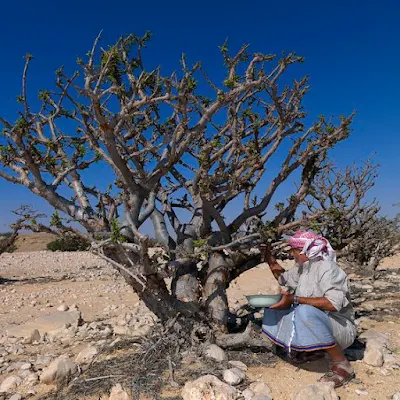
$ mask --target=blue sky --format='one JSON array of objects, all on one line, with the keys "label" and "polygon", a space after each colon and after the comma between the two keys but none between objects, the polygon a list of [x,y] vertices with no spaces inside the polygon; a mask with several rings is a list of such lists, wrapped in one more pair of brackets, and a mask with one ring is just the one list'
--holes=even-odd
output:
[{"label": "blue sky", "polygon": [[[391,205],[400,201],[399,157],[400,143],[400,103],[398,95],[400,91],[399,54],[400,25],[398,21],[400,2],[393,0],[378,1],[340,0],[328,2],[307,0],[278,2],[258,1],[211,1],[193,2],[155,0],[151,2],[123,1],[34,1],[21,0],[2,4],[2,23],[0,27],[0,114],[12,118],[17,108],[15,98],[20,92],[20,79],[23,66],[23,55],[28,52],[35,56],[30,75],[31,89],[51,87],[55,69],[62,65],[73,72],[76,58],[85,55],[99,31],[103,29],[102,45],[112,44],[120,35],[133,32],[140,35],[149,29],[154,35],[146,55],[147,61],[168,71],[178,69],[181,51],[187,53],[190,61],[202,61],[205,69],[216,79],[223,79],[223,70],[218,46],[228,37],[231,49],[238,49],[243,43],[250,43],[252,51],[271,52],[293,51],[305,57],[305,63],[296,69],[296,75],[310,74],[311,89],[304,102],[311,117],[321,114],[337,116],[357,111],[352,137],[334,151],[333,158],[341,165],[356,162],[375,154],[374,160],[381,165],[379,179],[371,194],[380,200],[383,214],[394,215],[398,210]],[[13,219],[9,211],[19,204],[29,203],[42,210],[50,212],[45,202],[32,196],[26,189],[0,181],[0,232]]]}]

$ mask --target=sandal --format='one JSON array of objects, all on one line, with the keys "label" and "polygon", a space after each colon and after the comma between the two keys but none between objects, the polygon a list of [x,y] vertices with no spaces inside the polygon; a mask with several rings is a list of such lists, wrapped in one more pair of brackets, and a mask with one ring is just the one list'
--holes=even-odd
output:
[{"label": "sandal", "polygon": [[289,357],[290,361],[297,365],[303,364],[307,362],[315,361],[321,359],[325,357],[325,351],[321,351],[316,350],[318,351],[308,352],[293,352],[293,354],[289,355]]},{"label": "sandal", "polygon": [[335,389],[344,385],[351,381],[351,380],[355,378],[355,374],[353,370],[353,372],[348,372],[341,367],[342,366],[335,364],[337,365],[333,365],[330,371],[321,377],[318,381],[321,382],[330,382],[334,383],[334,387]]}]

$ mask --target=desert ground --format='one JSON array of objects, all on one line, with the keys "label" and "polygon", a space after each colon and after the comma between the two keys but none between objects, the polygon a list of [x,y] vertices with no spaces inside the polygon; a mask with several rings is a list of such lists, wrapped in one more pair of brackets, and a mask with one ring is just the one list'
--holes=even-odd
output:
[{"label": "desert ground", "polygon": [[[124,399],[128,398],[157,399],[180,399],[182,387],[188,379],[196,379],[196,370],[206,372],[207,368],[222,379],[222,366],[206,364],[199,358],[187,356],[182,365],[176,367],[175,384],[171,384],[168,377],[168,363],[165,359],[165,374],[156,378],[164,383],[156,395],[147,390],[145,394],[134,393],[134,385],[127,385],[126,377],[118,376],[118,365],[122,365],[138,349],[137,338],[148,334],[156,319],[114,270],[102,260],[87,252],[66,253],[45,251],[46,243],[53,238],[43,235],[23,235],[18,239],[16,252],[0,255],[0,392],[7,386],[7,390],[0,394],[0,399]],[[383,260],[375,277],[365,277],[357,271],[349,271],[352,292],[361,344],[348,351],[357,375],[355,381],[336,391],[340,399],[389,399],[400,390],[400,255]],[[326,360],[304,364],[300,369],[279,357],[247,352],[228,352],[229,361],[239,360],[248,366],[244,379],[237,389],[238,399],[245,388],[253,382],[263,382],[270,388],[269,397],[278,400],[292,399],[293,394],[305,386],[314,383],[328,368]],[[263,293],[266,273],[265,268],[254,268],[238,278],[228,290],[229,305],[232,311],[244,312],[246,294]],[[45,379],[50,364],[60,356],[67,357],[76,368],[73,379],[68,383],[58,381],[56,377]],[[378,337],[381,342],[382,362],[374,366],[363,361],[362,337]],[[131,397],[110,396],[110,389],[120,382]],[[285,268],[291,268],[291,261],[285,261]]]}]

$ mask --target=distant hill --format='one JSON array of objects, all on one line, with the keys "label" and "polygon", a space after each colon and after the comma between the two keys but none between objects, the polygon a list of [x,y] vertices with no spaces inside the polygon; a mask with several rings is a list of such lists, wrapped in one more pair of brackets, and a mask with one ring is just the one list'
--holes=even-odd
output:
[{"label": "distant hill", "polygon": [[15,252],[31,252],[38,251],[47,250],[47,244],[54,240],[55,240],[56,236],[48,233],[33,233],[29,234],[20,234],[17,239],[15,244],[16,248]]}]

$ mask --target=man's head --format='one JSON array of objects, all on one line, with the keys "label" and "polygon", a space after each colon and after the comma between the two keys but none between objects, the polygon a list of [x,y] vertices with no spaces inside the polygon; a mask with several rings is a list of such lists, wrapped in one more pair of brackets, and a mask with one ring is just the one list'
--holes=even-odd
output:
[{"label": "man's head", "polygon": [[292,247],[289,252],[290,254],[296,261],[299,265],[302,265],[309,260],[307,256],[301,252],[301,250],[297,248],[294,248]]},{"label": "man's head", "polygon": [[313,232],[305,231],[297,231],[289,240],[289,244],[291,248],[291,253],[298,263],[302,265],[306,261],[319,258],[328,258],[334,261],[336,260],[336,254],[329,243],[327,239]]}]

